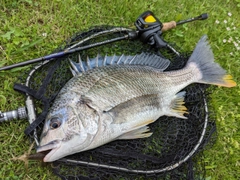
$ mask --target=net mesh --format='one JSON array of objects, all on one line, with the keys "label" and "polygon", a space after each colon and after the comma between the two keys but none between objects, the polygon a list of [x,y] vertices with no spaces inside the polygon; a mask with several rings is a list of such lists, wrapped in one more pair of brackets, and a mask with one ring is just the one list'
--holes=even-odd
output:
[{"label": "net mesh", "polygon": [[[55,174],[63,179],[156,179],[205,179],[205,171],[203,150],[209,145],[213,144],[216,137],[216,128],[214,120],[208,111],[207,103],[209,99],[207,90],[208,86],[200,84],[194,84],[185,88],[186,94],[185,101],[189,114],[187,115],[188,119],[180,119],[172,117],[161,117],[154,123],[149,126],[154,135],[148,138],[131,140],[120,140],[112,142],[95,149],[71,155],[60,160],[53,162],[51,166]],[[69,67],[68,57],[77,62],[79,53],[74,53],[57,59],[45,64],[44,62],[38,66],[34,65],[31,72],[28,85],[30,88],[42,95],[40,99],[33,99],[39,116],[46,108],[46,99],[48,104],[49,103],[47,107],[51,106],[58,92],[72,76]],[[110,56],[116,54],[134,55],[144,52],[159,54],[155,49],[136,40],[124,40],[104,45],[81,51],[80,53],[83,60],[89,57],[95,57],[97,54]],[[92,28],[89,30],[78,33],[64,43],[56,52],[60,51],[96,33],[112,29],[114,27],[106,26]],[[182,57],[178,57],[166,49],[162,49],[161,53],[172,61],[167,70],[173,70],[182,68],[185,64],[189,56],[189,53],[182,53]],[[111,33],[106,36],[101,36],[88,40],[80,46],[90,45],[94,43],[122,36],[126,33],[121,32]],[[43,127],[44,121],[37,126],[35,133],[30,135],[31,139],[39,138]],[[19,82],[24,83],[29,76],[29,72],[19,78]],[[42,101],[45,97],[45,103]]]}]

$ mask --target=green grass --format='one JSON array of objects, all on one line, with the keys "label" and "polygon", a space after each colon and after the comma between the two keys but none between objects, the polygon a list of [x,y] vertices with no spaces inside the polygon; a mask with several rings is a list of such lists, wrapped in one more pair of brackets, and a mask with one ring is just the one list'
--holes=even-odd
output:
[{"label": "green grass", "polygon": [[[236,48],[240,46],[240,23],[239,19],[240,5],[240,0],[219,0],[193,1],[181,0],[177,1],[159,0],[148,1],[144,0],[137,1],[133,0],[114,1],[104,0],[95,1],[91,0],[73,1],[75,0],[63,1],[57,0],[51,1],[41,0],[37,1],[29,0],[0,0],[0,66],[7,65],[42,56],[50,53],[61,44],[66,39],[77,32],[95,25],[107,24],[110,25],[121,25],[134,28],[133,23],[140,14],[147,10],[152,10],[155,14],[162,22],[173,20],[177,21],[186,18],[195,16],[205,12],[209,13],[209,19],[204,21],[186,24],[168,32],[164,35],[166,41],[175,42],[185,51],[193,50],[196,43],[203,34],[207,34],[214,53],[216,61],[220,63],[234,78],[236,82],[240,82],[240,50]],[[208,168],[207,173],[208,180],[233,179],[240,179],[240,153],[239,149],[240,135],[239,131],[240,123],[240,90],[239,85],[234,88],[215,88],[212,93],[212,109],[215,112],[218,131],[218,139],[215,145],[206,151],[204,160]],[[23,132],[28,124],[26,121],[15,121],[0,124],[0,179],[57,179],[51,172],[48,167],[43,167],[40,163],[34,162],[30,163],[28,169],[26,169],[23,162],[13,161],[13,157],[21,155],[28,150],[30,144]],[[13,90],[13,84],[24,69],[20,69],[3,72],[0,72],[0,110],[3,111],[11,110],[24,105],[24,97]]]}]

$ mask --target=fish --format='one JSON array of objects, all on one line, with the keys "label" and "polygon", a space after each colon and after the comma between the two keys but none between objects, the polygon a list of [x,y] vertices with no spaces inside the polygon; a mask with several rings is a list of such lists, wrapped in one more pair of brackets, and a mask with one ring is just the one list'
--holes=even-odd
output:
[{"label": "fish", "polygon": [[43,162],[52,162],[69,155],[93,149],[113,141],[122,139],[126,140],[151,137],[152,133],[148,125],[154,122],[162,116],[171,116],[184,119],[188,119],[185,115],[188,111],[184,104],[184,99],[186,92],[181,90],[190,84],[197,83],[210,84],[227,87],[233,87],[237,85],[233,79],[218,63],[214,62],[214,56],[205,34],[198,42],[193,52],[185,65],[182,69],[170,71],[166,70],[170,63],[170,60],[152,54],[144,53],[133,56],[112,56],[98,57],[84,61],[79,57],[79,63],[70,60],[71,68],[73,76],[61,89],[47,115],[40,139],[40,144],[37,148],[37,153],[49,152],[43,158]]}]

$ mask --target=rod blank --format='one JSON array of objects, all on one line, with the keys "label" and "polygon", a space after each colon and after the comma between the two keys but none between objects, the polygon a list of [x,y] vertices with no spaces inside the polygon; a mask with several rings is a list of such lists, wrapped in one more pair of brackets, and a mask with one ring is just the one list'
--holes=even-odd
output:
[{"label": "rod blank", "polygon": [[196,17],[187,19],[185,20],[180,21],[176,23],[178,25],[190,22],[197,20],[204,20],[208,18],[208,14],[206,13],[204,13]]}]

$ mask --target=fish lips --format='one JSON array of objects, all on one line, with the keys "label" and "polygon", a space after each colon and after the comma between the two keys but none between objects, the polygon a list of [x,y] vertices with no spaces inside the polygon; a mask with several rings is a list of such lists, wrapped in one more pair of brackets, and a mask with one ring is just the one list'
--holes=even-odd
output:
[{"label": "fish lips", "polygon": [[41,153],[48,152],[43,159],[44,162],[51,162],[55,160],[51,160],[51,156],[60,148],[61,144],[61,140],[55,140],[53,141],[52,141],[42,146],[37,147],[37,153]]}]

